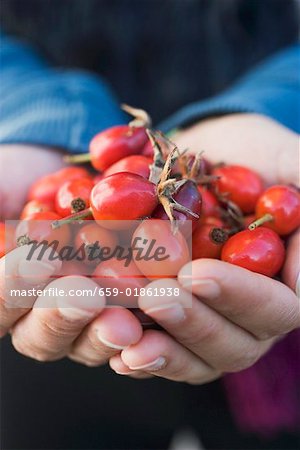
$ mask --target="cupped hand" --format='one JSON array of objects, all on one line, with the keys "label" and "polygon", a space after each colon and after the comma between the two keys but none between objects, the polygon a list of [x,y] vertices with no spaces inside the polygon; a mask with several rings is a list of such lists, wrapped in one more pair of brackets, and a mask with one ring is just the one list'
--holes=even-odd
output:
[{"label": "cupped hand", "polygon": [[[182,268],[177,281],[163,280],[153,282],[148,286],[158,288],[167,286],[180,287],[180,297],[166,298],[149,296],[141,297],[139,301],[140,308],[163,327],[164,331],[148,330],[139,342],[123,350],[120,355],[114,355],[110,360],[111,367],[131,374],[137,371],[173,380],[197,384],[205,383],[221,376],[225,372],[234,372],[242,370],[252,365],[267,352],[275,342],[293,329],[300,327],[300,303],[296,293],[300,294],[299,277],[300,268],[299,247],[299,231],[292,235],[287,244],[287,255],[281,282],[217,260],[203,259],[193,261]],[[298,151],[299,147],[299,136],[271,120],[258,115],[238,114],[204,121],[180,133],[172,139],[181,148],[189,147],[192,152],[204,150],[210,161],[240,164],[254,169],[261,174],[267,183],[298,183],[299,171]]]},{"label": "cupped hand", "polygon": [[[11,296],[8,290],[13,289],[45,289],[55,288],[67,292],[76,285],[81,291],[94,289],[97,285],[91,280],[84,277],[60,277],[52,281],[53,276],[59,276],[61,268],[44,256],[41,261],[30,261],[28,269],[32,274],[29,286],[27,276],[23,277],[26,270],[26,249],[22,247],[14,250],[0,260],[0,338],[10,332],[13,345],[17,351],[26,356],[39,361],[52,361],[67,357],[88,366],[98,366],[107,362],[109,358],[129,345],[137,342],[143,333],[140,323],[126,308],[106,308],[102,297],[98,298],[99,304],[97,308],[87,308],[89,298],[68,297],[71,305],[58,307],[63,298],[52,298],[49,307],[45,303],[48,297],[43,295],[19,296]],[[1,170],[0,185],[0,220],[17,219],[24,205],[29,187],[40,177],[53,172],[65,166],[61,152],[43,147],[18,144],[2,144],[0,150],[0,166]],[[134,374],[135,379],[144,375]]]},{"label": "cupped hand", "polygon": [[39,361],[53,361],[66,357],[89,366],[98,366],[107,362],[109,358],[128,346],[137,342],[142,337],[142,328],[139,322],[129,310],[119,307],[107,308],[104,296],[99,293],[99,286],[91,279],[81,276],[61,276],[61,262],[57,259],[53,259],[49,247],[40,260],[32,258],[27,261],[30,245],[25,245],[12,251],[0,260],[0,337],[4,336],[9,332],[11,336],[13,345],[18,352],[26,356]]},{"label": "cupped hand", "polygon": [[18,219],[20,213],[26,200],[28,190],[31,185],[35,181],[42,176],[60,169],[65,165],[62,157],[62,153],[55,150],[37,146],[17,144],[0,144],[0,169],[1,173],[0,180],[0,220],[11,219]]}]

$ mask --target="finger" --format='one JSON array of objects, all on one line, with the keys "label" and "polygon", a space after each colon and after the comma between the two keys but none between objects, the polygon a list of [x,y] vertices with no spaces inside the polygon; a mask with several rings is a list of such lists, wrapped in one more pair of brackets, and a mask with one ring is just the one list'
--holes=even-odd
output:
[{"label": "finger", "polygon": [[143,331],[140,323],[130,311],[124,308],[116,307],[105,309],[93,322],[89,324],[76,340],[73,344],[68,357],[89,366],[97,366],[106,363],[112,355],[118,353],[126,347],[139,341],[142,336]]},{"label": "finger", "polygon": [[179,342],[184,346],[200,357],[211,366],[221,371],[239,371],[253,365],[271,345],[271,341],[260,342],[253,335],[239,327],[186,291],[174,280],[166,279],[152,282],[147,287],[147,292],[153,290],[159,292],[164,288],[176,293],[175,289],[179,289],[179,295],[158,297],[154,296],[144,296],[139,298],[139,306],[145,313],[151,317]]},{"label": "finger", "polygon": [[[12,329],[12,342],[17,351],[25,355],[41,361],[47,361],[59,359],[67,354],[72,343],[86,325],[100,313],[104,306],[106,299],[98,294],[98,285],[90,279],[79,276],[69,276],[55,280],[48,284],[44,291],[43,295],[38,298],[32,310],[24,317],[20,319]],[[78,295],[81,291],[83,295],[79,297],[72,296],[75,291]]]},{"label": "finger", "polygon": [[286,285],[289,286],[292,290],[296,292],[296,294],[300,299],[300,229],[299,229],[289,238],[287,248],[286,259],[282,273],[282,278]]},{"label": "finger", "polygon": [[116,355],[112,356],[109,361],[109,364],[112,370],[116,373],[120,375],[125,375],[135,379],[143,379],[152,378],[153,376],[144,372],[140,371],[132,371],[129,367],[125,365],[119,353]]},{"label": "finger", "polygon": [[268,339],[288,332],[300,326],[300,317],[299,300],[293,292],[287,286],[273,279],[221,261],[206,259],[198,259],[184,266],[179,272],[178,281],[184,288],[192,292],[209,306],[239,326],[253,334],[260,339]]},{"label": "finger", "polygon": [[209,366],[194,354],[177,342],[171,337],[162,331],[150,330],[146,330],[141,340],[136,344],[128,347],[122,351],[121,356],[124,364],[132,370],[141,371],[172,380],[198,384],[205,383],[213,380],[220,376],[220,372],[214,369]]},{"label": "finger", "polygon": [[42,254],[42,258],[38,261],[34,256],[29,260],[27,259],[33,245],[24,245],[13,250],[4,257],[0,259],[0,336],[5,335],[14,323],[31,309],[37,297],[37,293],[33,290],[34,286],[40,290],[46,285],[50,278],[59,273],[61,266],[61,260],[51,257],[52,249],[47,248]]}]

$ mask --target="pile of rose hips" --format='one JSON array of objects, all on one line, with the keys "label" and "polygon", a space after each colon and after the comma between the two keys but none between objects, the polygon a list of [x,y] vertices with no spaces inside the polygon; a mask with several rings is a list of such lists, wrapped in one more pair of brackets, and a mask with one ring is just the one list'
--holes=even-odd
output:
[{"label": "pile of rose hips", "polygon": [[[282,267],[285,259],[284,239],[300,225],[300,196],[296,186],[278,185],[266,188],[259,175],[246,167],[220,164],[214,166],[200,155],[195,156],[181,151],[162,133],[151,130],[147,113],[126,106],[125,110],[136,117],[127,125],[115,126],[99,133],[91,140],[88,154],[68,157],[68,161],[74,163],[90,161],[92,167],[87,168],[74,165],[43,177],[34,183],[28,193],[28,202],[22,211],[16,237],[6,226],[8,249],[28,243],[33,240],[58,240],[61,247],[71,242],[76,248],[84,244],[87,248],[97,241],[100,246],[113,248],[117,243],[120,232],[130,237],[125,221],[138,221],[138,226],[133,230],[131,238],[138,236],[166,247],[169,259],[161,261],[133,260],[124,270],[124,264],[116,258],[101,262],[95,266],[86,261],[93,277],[101,277],[101,285],[105,287],[117,286],[121,289],[126,284],[136,288],[144,287],[149,279],[176,276],[181,267],[191,259],[206,258],[215,258],[270,277],[277,275]],[[82,274],[79,265],[75,262],[68,268],[68,274]],[[0,253],[4,255],[4,224],[0,225]],[[74,233],[68,225],[75,221],[80,224]],[[46,225],[36,227],[35,221]],[[188,242],[191,242],[192,256],[189,250]]]}]

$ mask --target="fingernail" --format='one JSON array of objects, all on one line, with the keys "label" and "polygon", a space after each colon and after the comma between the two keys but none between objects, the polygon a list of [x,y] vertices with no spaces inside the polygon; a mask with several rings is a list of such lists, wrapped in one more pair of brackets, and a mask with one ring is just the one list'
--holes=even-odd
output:
[{"label": "fingernail", "polygon": [[119,375],[128,375],[133,374],[136,372],[132,370],[131,371],[123,372],[119,372],[121,371],[114,370],[116,374],[117,373]]},{"label": "fingernail", "polygon": [[55,271],[55,267],[51,264],[47,262],[35,260],[29,260],[23,259],[25,260],[21,260],[18,266],[18,273],[26,282],[31,284],[40,283],[49,279],[53,275]]},{"label": "fingernail", "polygon": [[186,317],[186,315],[183,306],[179,303],[171,303],[169,304],[159,305],[146,310],[145,313],[158,320],[167,323],[174,324],[182,322]]},{"label": "fingernail", "polygon": [[100,332],[98,330],[97,332],[97,336],[100,341],[106,346],[113,349],[119,350],[123,350],[127,347],[125,346],[123,346],[113,343],[102,336]]},{"label": "fingernail", "polygon": [[299,272],[298,277],[296,283],[296,287],[295,289],[297,297],[300,298],[300,274]]},{"label": "fingernail", "polygon": [[69,320],[85,320],[87,321],[93,317],[95,313],[94,311],[84,310],[79,308],[66,306],[64,307],[59,307],[58,309],[63,317],[64,317]]},{"label": "fingernail", "polygon": [[195,279],[192,278],[184,280],[182,286],[187,289],[192,291],[199,296],[209,300],[213,300],[219,297],[221,293],[221,291],[220,287],[214,280],[208,279]]},{"label": "fingernail", "polygon": [[149,363],[143,365],[137,366],[129,366],[129,368],[133,370],[137,370],[154,371],[162,369],[166,364],[166,359],[162,356],[161,356]]}]

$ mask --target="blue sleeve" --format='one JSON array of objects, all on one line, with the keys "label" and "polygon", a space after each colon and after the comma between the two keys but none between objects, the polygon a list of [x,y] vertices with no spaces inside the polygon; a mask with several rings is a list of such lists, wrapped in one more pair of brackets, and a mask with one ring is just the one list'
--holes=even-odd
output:
[{"label": "blue sleeve", "polygon": [[5,35],[1,35],[0,59],[1,69],[0,110],[0,143],[25,143],[38,144],[63,148],[72,152],[83,152],[87,151],[90,139],[99,131],[115,124],[124,123],[126,117],[120,110],[119,105],[110,88],[100,77],[78,70],[59,70],[51,68],[43,59],[28,46]]},{"label": "blue sleeve", "polygon": [[165,131],[170,129],[183,127],[202,119],[212,116],[241,112],[248,113],[256,113],[268,116],[276,120],[287,127],[299,133],[300,131],[300,45],[295,45],[273,56],[252,70],[229,89],[219,95],[206,100],[190,104],[177,112],[161,124],[161,129]]}]

